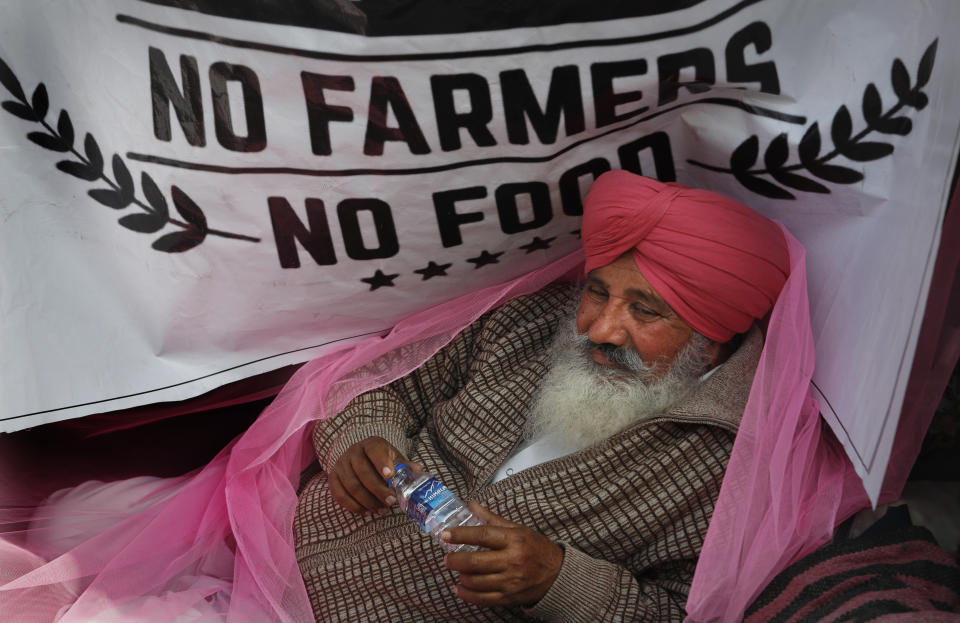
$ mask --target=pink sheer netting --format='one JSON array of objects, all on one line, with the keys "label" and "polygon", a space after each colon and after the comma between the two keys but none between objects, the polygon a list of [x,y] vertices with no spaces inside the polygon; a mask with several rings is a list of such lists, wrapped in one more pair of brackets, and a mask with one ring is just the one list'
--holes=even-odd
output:
[{"label": "pink sheer netting", "polygon": [[[577,252],[518,279],[459,298],[408,318],[386,335],[341,348],[302,366],[253,425],[202,469],[178,478],[142,478],[104,484],[90,483],[55,493],[39,508],[18,508],[11,504],[0,509],[0,620],[11,621],[265,622],[314,620],[293,552],[292,523],[299,475],[313,458],[309,441],[310,423],[338,412],[353,396],[390,382],[416,368],[480,315],[508,299],[536,290],[579,269],[583,256]],[[803,247],[787,233],[791,256],[791,274],[770,318],[764,350],[687,604],[691,621],[739,621],[746,606],[780,569],[828,540],[836,523],[868,502],[849,462],[822,422],[808,391],[814,360],[807,299]]]},{"label": "pink sheer netting", "polygon": [[770,315],[764,347],[732,453],[696,571],[687,605],[688,621],[741,621],[746,608],[769,581],[792,561],[813,551],[830,538],[837,523],[870,502],[849,460],[820,417],[818,407],[809,391],[814,365],[814,347],[810,323],[806,281],[805,251],[798,241],[784,229],[790,251],[790,275]]},{"label": "pink sheer netting", "polygon": [[[791,274],[772,312],[761,359],[695,575],[687,606],[689,622],[731,622],[742,620],[744,610],[779,571],[829,541],[837,524],[870,503],[861,483],[839,443],[819,415],[817,404],[807,393],[814,362],[814,347],[810,330],[803,247],[787,233],[791,256]],[[950,344],[949,337],[960,335],[960,323],[946,315],[952,295],[960,300],[960,280],[955,275],[960,262],[960,247],[940,248],[905,403],[879,501],[883,505],[899,498],[934,413],[937,400],[958,358],[960,339]],[[960,196],[955,191],[944,225],[942,241],[960,233]]]},{"label": "pink sheer netting", "polygon": [[[689,622],[732,622],[742,620],[743,612],[779,571],[829,541],[836,525],[870,502],[842,448],[821,418],[807,390],[814,363],[814,347],[810,330],[803,247],[787,233],[791,256],[791,274],[771,314],[763,354],[699,561],[687,605]],[[918,453],[942,392],[960,354],[960,314],[950,312],[960,310],[960,246],[940,245],[904,404],[878,503],[889,503],[899,498]],[[943,242],[960,238],[960,182],[956,183],[940,236]]]},{"label": "pink sheer netting", "polygon": [[340,348],[302,366],[251,427],[202,469],[179,478],[87,484],[56,493],[35,510],[7,503],[0,511],[0,620],[26,622],[196,622],[219,621],[260,623],[314,620],[294,555],[292,529],[299,475],[313,458],[309,441],[310,423],[340,411],[353,396],[395,380],[416,368],[480,315],[511,298],[535,291],[564,276],[575,273],[583,261],[579,251],[510,282],[472,293],[413,316],[398,324],[389,334]]}]

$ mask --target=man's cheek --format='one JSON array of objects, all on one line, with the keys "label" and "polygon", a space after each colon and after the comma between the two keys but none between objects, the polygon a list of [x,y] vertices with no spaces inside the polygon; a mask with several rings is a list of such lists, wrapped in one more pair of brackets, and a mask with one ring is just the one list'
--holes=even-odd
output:
[{"label": "man's cheek", "polygon": [[585,302],[581,302],[576,315],[576,323],[577,331],[582,334],[587,332],[591,321],[594,315],[588,310],[588,306]]}]

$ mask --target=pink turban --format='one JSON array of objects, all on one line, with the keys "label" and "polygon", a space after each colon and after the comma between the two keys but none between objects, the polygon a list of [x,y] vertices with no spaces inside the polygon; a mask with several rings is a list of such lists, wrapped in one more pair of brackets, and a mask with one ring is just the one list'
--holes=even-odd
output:
[{"label": "pink turban", "polygon": [[780,226],[740,203],[717,193],[659,181],[622,170],[603,173],[592,185],[584,201],[582,236],[587,272],[610,263],[630,250],[637,267],[655,290],[687,324],[712,340],[723,342],[748,329],[755,319],[765,317],[777,298],[789,271],[788,249]]}]

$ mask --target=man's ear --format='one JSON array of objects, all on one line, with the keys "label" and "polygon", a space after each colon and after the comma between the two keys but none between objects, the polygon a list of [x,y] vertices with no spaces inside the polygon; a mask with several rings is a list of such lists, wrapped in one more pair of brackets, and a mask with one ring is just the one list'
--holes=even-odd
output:
[{"label": "man's ear", "polygon": [[737,350],[743,341],[745,333],[735,334],[729,341],[722,343],[716,342],[711,340],[708,350],[708,354],[710,357],[710,368],[714,367],[723,363]]},{"label": "man's ear", "polygon": [[724,344],[711,340],[706,350],[708,357],[708,364],[707,368],[708,370],[723,362],[726,358]]}]

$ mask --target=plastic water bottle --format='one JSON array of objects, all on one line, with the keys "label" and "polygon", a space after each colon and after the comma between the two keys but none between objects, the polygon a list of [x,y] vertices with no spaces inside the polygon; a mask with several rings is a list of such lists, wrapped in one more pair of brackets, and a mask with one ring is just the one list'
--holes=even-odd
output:
[{"label": "plastic water bottle", "polygon": [[396,466],[394,476],[387,480],[387,484],[395,490],[401,508],[426,532],[433,536],[447,552],[468,551],[476,551],[478,547],[465,544],[454,544],[443,542],[439,537],[446,528],[461,526],[478,526],[483,524],[452,491],[430,474],[414,470],[405,463]]}]

